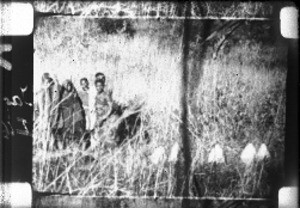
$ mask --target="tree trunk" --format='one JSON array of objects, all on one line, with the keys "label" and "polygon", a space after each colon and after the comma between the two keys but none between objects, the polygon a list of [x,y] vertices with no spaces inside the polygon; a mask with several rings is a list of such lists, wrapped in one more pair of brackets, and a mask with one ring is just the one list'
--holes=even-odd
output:
[{"label": "tree trunk", "polygon": [[[186,2],[184,6],[185,6],[185,16],[183,32],[182,49],[182,53],[181,68],[182,70],[180,100],[181,117],[180,130],[180,142],[179,142],[182,152],[181,152],[175,168],[176,172],[175,174],[176,180],[176,196],[180,196],[187,197],[189,196],[189,184],[191,160],[190,143],[188,132],[188,112],[187,108],[188,102],[187,104],[188,88],[188,65],[187,65],[189,49],[190,20],[187,18],[190,14],[190,9],[191,7],[190,2]],[[183,200],[182,207],[189,207],[189,200]]]}]

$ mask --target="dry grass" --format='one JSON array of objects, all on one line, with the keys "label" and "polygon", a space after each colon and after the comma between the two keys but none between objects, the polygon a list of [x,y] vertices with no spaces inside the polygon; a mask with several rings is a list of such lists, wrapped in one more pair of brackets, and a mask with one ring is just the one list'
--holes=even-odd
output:
[{"label": "dry grass", "polygon": [[[96,28],[96,22],[72,19],[61,21],[54,18],[48,22],[44,18],[35,34],[35,91],[39,88],[41,74],[47,71],[57,76],[60,83],[70,77],[78,88],[79,79],[84,76],[91,80],[96,72],[101,71],[107,75],[109,88],[113,88],[113,99],[120,104],[133,105],[144,103],[141,112],[141,125],[136,135],[128,142],[118,147],[111,145],[111,125],[105,126],[103,133],[96,135],[96,147],[86,150],[75,144],[69,145],[67,150],[53,150],[50,135],[43,129],[38,127],[39,120],[36,121],[34,148],[34,159],[33,182],[36,190],[59,192],[83,195],[113,196],[117,195],[134,196],[152,195],[157,196],[173,196],[175,188],[174,161],[168,160],[172,147],[179,139],[179,128],[180,121],[178,113],[179,100],[180,60],[180,37],[165,44],[161,43],[162,36],[151,36],[138,31],[132,39],[120,34],[109,35],[90,28]],[[284,142],[285,96],[285,86],[286,70],[283,66],[277,67],[263,64],[259,68],[257,63],[250,63],[258,55],[271,59],[269,47],[265,48],[258,44],[248,48],[242,45],[235,46],[230,54],[213,61],[208,59],[204,64],[202,78],[196,94],[192,99],[197,105],[189,108],[189,130],[192,143],[192,163],[191,172],[194,177],[190,179],[192,196],[229,196],[262,197],[269,196],[272,188],[271,172],[275,170],[279,173],[274,179],[279,181],[282,169]],[[250,168],[240,162],[240,153],[250,140],[258,148],[261,143],[267,143],[272,159],[263,162],[255,161]],[[213,165],[207,163],[208,152],[215,144],[219,144],[224,150],[226,157],[226,164]],[[152,153],[158,148],[162,149],[160,158],[155,158],[159,163],[154,163]],[[163,23],[169,25],[166,34],[175,28],[175,23]],[[242,63],[235,57],[243,53]],[[150,142],[146,144],[145,131],[150,138]],[[147,23],[141,23],[140,28],[147,27]],[[88,35],[80,31],[89,31]],[[153,25],[151,31],[157,28]]]}]

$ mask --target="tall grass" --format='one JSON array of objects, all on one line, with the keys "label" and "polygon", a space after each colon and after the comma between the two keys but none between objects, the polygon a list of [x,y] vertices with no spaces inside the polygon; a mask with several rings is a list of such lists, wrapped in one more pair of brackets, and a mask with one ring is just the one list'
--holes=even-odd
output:
[{"label": "tall grass", "polygon": [[[143,104],[141,112],[141,125],[137,133],[129,142],[117,147],[112,142],[113,123],[105,125],[101,132],[92,138],[94,147],[86,150],[75,144],[71,144],[65,150],[54,150],[51,137],[44,128],[39,127],[39,118],[35,122],[34,136],[33,181],[36,190],[77,194],[81,195],[114,196],[118,195],[133,196],[173,196],[175,191],[175,162],[168,160],[173,145],[179,141],[179,109],[181,42],[180,36],[172,35],[176,28],[176,22],[167,22],[152,24],[145,22],[137,22],[134,26],[139,28],[133,38],[122,34],[107,34],[97,27],[96,21],[71,18],[63,19],[52,18],[41,20],[35,34],[34,85],[36,92],[40,86],[40,79],[43,72],[48,72],[57,77],[60,83],[65,79],[72,79],[77,89],[81,76],[92,80],[95,73],[100,71],[106,74],[108,87],[113,90],[113,98],[117,103],[131,106]],[[204,64],[202,77],[196,93],[189,102],[195,102],[197,105],[189,105],[189,132],[192,145],[191,188],[190,193],[194,196],[227,196],[264,197],[270,195],[273,181],[281,178],[284,146],[285,86],[286,70],[283,65],[261,64],[263,62],[255,56],[265,57],[265,62],[273,63],[275,58],[271,56],[273,48],[258,44],[247,47],[242,43],[235,46],[229,54],[220,56],[217,60],[211,60],[208,56]],[[264,162],[256,161],[247,168],[238,158],[248,142],[252,142],[257,149],[261,143],[267,143],[272,158]],[[208,152],[218,143],[225,151],[226,164],[211,164],[207,162]],[[161,151],[157,163],[153,161],[154,153],[158,147]],[[167,37],[167,33],[174,39],[161,42]],[[277,170],[278,176],[271,175],[273,170]],[[151,138],[148,143],[145,137]],[[242,54],[242,58],[237,58]]]}]

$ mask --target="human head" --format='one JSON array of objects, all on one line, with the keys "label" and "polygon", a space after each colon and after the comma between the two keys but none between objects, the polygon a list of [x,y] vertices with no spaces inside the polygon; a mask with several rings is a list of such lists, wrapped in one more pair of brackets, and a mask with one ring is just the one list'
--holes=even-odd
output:
[{"label": "human head", "polygon": [[95,86],[98,93],[99,93],[103,92],[104,86],[104,81],[99,79],[96,79],[95,82]]},{"label": "human head", "polygon": [[63,86],[67,92],[71,92],[72,91],[74,87],[73,86],[73,82],[72,84],[71,80],[66,80],[63,84]]},{"label": "human head", "polygon": [[49,74],[50,73],[46,72],[42,75],[42,84],[49,83],[50,82],[49,79],[51,79]]},{"label": "human head", "polygon": [[99,72],[95,74],[95,80],[102,80],[105,85],[106,78],[104,74],[100,72]]},{"label": "human head", "polygon": [[85,90],[89,89],[89,84],[88,79],[84,77],[85,78],[81,78],[80,81],[80,86],[81,86],[83,90]]}]

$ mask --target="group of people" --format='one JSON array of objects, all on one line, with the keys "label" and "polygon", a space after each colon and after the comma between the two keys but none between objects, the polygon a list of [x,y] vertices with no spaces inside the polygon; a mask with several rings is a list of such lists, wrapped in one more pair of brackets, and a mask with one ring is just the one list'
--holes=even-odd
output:
[{"label": "group of people", "polygon": [[80,79],[80,90],[77,91],[71,80],[65,80],[60,86],[58,80],[51,78],[48,72],[42,75],[42,87],[37,96],[38,98],[35,104],[35,119],[39,124],[41,129],[61,138],[68,141],[72,141],[80,139],[85,133],[102,126],[106,119],[108,118],[112,111],[112,103],[111,94],[105,88],[106,76],[100,72],[95,75],[94,86],[90,87],[88,79],[84,77]]}]

